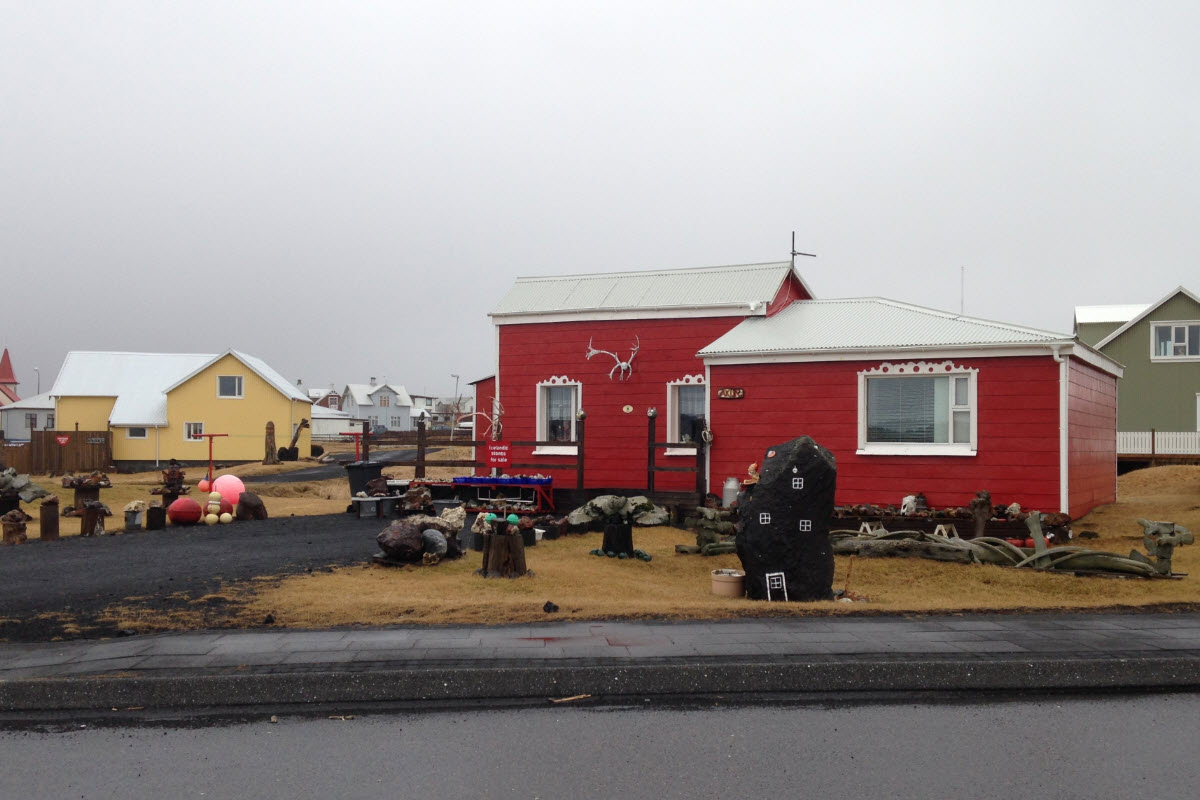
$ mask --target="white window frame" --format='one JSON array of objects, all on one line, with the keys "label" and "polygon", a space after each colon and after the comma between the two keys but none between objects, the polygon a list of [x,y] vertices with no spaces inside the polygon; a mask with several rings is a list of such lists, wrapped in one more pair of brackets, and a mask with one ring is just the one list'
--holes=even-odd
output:
[{"label": "white window frame", "polygon": [[[1185,350],[1189,349],[1189,329],[1200,325],[1200,320],[1175,320],[1173,321],[1154,321],[1150,327],[1150,357],[1152,362],[1165,363],[1177,363],[1200,362],[1200,355],[1192,355],[1185,353],[1181,355],[1159,355],[1156,351],[1157,334],[1160,328],[1170,328],[1172,332],[1171,340],[1173,350],[1177,329],[1182,329],[1184,339],[1183,346]],[[1199,337],[1200,332],[1196,332]]]},{"label": "white window frame", "polygon": [[[705,419],[708,419],[708,404],[707,391],[703,374],[685,376],[680,379],[667,382],[666,414],[667,428],[665,441],[683,444],[680,440],[679,421],[679,403],[678,390],[680,386],[698,386],[705,387]],[[685,446],[675,448],[666,448],[663,454],[669,456],[695,456],[696,452],[692,446]]]},{"label": "white window frame", "polygon": [[[575,399],[573,412],[571,416],[571,439],[575,440],[577,415],[582,406],[582,383],[565,376],[554,376],[537,384],[535,400],[536,410],[536,441],[548,441],[548,388],[570,386],[575,387]],[[578,446],[572,445],[537,446],[533,452],[537,455],[577,455]]]},{"label": "white window frame", "polygon": [[44,429],[49,430],[54,429],[55,425],[55,414],[52,412],[50,412],[45,415]]},{"label": "white window frame", "polygon": [[[978,443],[978,411],[977,388],[978,369],[957,366],[950,361],[931,363],[923,362],[885,363],[858,373],[858,455],[921,456],[976,456]],[[927,443],[872,443],[867,441],[867,383],[872,378],[901,378],[906,377],[949,377],[948,429],[952,437],[954,412],[970,411],[969,442]],[[968,378],[968,404],[964,406],[954,404],[954,378]]]},{"label": "white window frame", "polygon": [[[134,426],[126,428],[127,439],[132,439],[143,440],[148,438],[148,429],[144,426]],[[133,431],[141,431],[141,435],[135,435]]]},{"label": "white window frame", "polygon": [[[218,399],[244,399],[244,375],[218,375],[216,378],[216,390]],[[221,382],[222,378],[232,378],[236,380],[236,394],[223,394],[221,390]]]},{"label": "white window frame", "polygon": [[381,393],[379,397],[379,403],[380,407],[386,408],[390,407],[391,403],[391,398],[389,394],[385,393]]},{"label": "white window frame", "polygon": [[199,426],[199,430],[198,433],[202,435],[204,432],[204,423],[192,421],[190,422],[184,422],[184,437],[185,441],[193,442],[199,440],[199,437],[193,437],[190,430],[191,426]]}]

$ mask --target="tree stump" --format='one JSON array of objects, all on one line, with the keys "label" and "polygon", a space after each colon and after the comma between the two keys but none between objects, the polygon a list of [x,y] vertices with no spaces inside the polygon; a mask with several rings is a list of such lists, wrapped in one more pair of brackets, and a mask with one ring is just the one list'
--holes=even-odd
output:
[{"label": "tree stump", "polygon": [[525,575],[528,571],[526,563],[523,539],[516,527],[505,524],[501,532],[492,532],[483,534],[483,562],[479,573],[484,577],[506,577],[513,578]]},{"label": "tree stump", "polygon": [[40,509],[40,538],[44,541],[54,541],[59,539],[59,526],[58,505],[43,503]]},{"label": "tree stump", "polygon": [[152,505],[147,509],[146,520],[146,530],[161,530],[165,529],[166,523],[166,507],[159,505]]},{"label": "tree stump", "polygon": [[3,534],[3,545],[14,545],[23,544],[27,542],[26,523],[13,523],[5,522],[2,524]]},{"label": "tree stump", "polygon": [[103,509],[97,508],[85,507],[81,519],[81,525],[80,536],[88,536],[101,535],[105,533],[105,527],[104,523],[105,515]]},{"label": "tree stump", "polygon": [[601,549],[605,552],[632,554],[634,550],[632,539],[632,522],[625,520],[618,515],[607,519],[603,529],[603,537]]}]

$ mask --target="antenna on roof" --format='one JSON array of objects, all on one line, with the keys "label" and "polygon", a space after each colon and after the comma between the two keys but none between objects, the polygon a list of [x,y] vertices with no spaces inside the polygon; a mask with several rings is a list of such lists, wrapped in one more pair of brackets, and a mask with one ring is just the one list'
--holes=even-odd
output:
[{"label": "antenna on roof", "polygon": [[792,231],[791,263],[793,270],[795,266],[795,257],[798,255],[810,257],[816,257],[815,254],[800,252],[795,249],[795,231]]}]

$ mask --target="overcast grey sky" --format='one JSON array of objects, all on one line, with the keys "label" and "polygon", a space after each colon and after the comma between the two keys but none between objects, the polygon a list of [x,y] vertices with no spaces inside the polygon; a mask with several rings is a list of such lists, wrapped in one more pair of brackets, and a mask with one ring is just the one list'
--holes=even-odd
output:
[{"label": "overcast grey sky", "polygon": [[1155,301],[1181,283],[1200,292],[1200,4],[1193,2],[480,2],[0,2],[0,246],[4,292],[0,345],[9,348],[23,396],[49,387],[69,349],[216,352],[232,347],[260,356],[286,376],[316,387],[385,377],[415,392],[444,394],[492,371],[493,335],[487,313],[516,276],[784,261],[795,229],[803,275],[818,297],[882,296],[957,312],[964,266],[966,314],[1069,332],[1074,305]]}]

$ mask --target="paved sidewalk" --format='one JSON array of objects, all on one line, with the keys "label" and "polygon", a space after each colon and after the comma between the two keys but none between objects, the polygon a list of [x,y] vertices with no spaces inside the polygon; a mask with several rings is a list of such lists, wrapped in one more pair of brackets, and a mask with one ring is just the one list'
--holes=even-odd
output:
[{"label": "paved sidewalk", "polygon": [[198,632],[36,644],[0,644],[0,712],[68,709],[229,707],[318,702],[499,701],[587,694],[612,700],[659,696],[888,691],[1193,690],[1200,688],[1200,614],[1094,614],[1067,614],[806,618],[707,622],[588,622],[472,627]]}]

